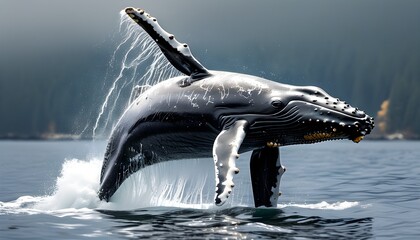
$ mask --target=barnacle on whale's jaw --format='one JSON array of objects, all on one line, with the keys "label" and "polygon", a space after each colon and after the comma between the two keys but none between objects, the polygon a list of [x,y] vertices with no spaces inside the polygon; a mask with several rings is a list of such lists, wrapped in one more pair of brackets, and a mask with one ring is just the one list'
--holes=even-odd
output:
[{"label": "barnacle on whale's jaw", "polygon": [[356,137],[352,139],[353,142],[358,143],[362,140],[363,140],[364,136],[361,135],[361,136]]},{"label": "barnacle on whale's jaw", "polygon": [[[331,140],[345,139],[346,138],[345,136],[341,136],[337,134],[328,132],[315,132],[313,133],[307,134],[303,137],[305,141],[314,142],[319,142]],[[358,143],[363,140],[364,136],[365,135],[361,135],[354,137],[350,137],[350,141],[351,140],[356,143]]]},{"label": "barnacle on whale's jaw", "polygon": [[333,124],[323,129],[315,130],[303,135],[303,140],[307,143],[312,143],[325,141],[332,140],[347,139],[351,140],[355,143],[358,143],[363,140],[365,136],[370,132],[373,127],[373,123],[371,118],[367,116],[366,124],[368,125],[360,124],[358,120],[353,124],[346,125],[342,123],[338,125],[335,123],[329,123]]},{"label": "barnacle on whale's jaw", "polygon": [[266,143],[266,146],[272,148],[280,147],[281,145],[281,144],[274,141],[270,141]]},{"label": "barnacle on whale's jaw", "polygon": [[316,142],[321,141],[331,140],[337,137],[337,135],[333,133],[329,132],[315,132],[313,133],[312,133],[304,135],[304,140],[308,141],[312,141]]}]

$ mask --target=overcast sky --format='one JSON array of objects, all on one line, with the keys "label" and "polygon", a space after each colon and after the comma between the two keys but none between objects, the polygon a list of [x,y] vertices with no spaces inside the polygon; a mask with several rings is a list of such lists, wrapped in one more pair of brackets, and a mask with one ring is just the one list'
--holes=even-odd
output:
[{"label": "overcast sky", "polygon": [[14,48],[14,46],[42,46],[65,40],[67,44],[80,41],[87,42],[91,41],[96,42],[108,37],[118,28],[119,11],[127,6],[131,6],[143,8],[157,18],[161,24],[170,32],[174,32],[180,41],[196,41],[223,44],[227,47],[240,43],[251,43],[257,41],[267,41],[273,43],[280,43],[298,41],[311,41],[315,43],[333,38],[341,39],[353,39],[360,42],[367,41],[372,41],[372,36],[385,41],[392,41],[401,37],[403,42],[412,40],[409,34],[418,37],[418,33],[413,33],[414,28],[420,29],[420,1],[414,0],[395,1],[375,0],[368,1],[360,0],[347,1],[333,0],[287,0],[248,1],[244,0],[216,1],[185,0],[121,1],[83,0],[0,0],[0,39],[2,47]]},{"label": "overcast sky", "polygon": [[[141,1],[63,0],[0,0],[0,70],[19,63],[24,70],[26,65],[22,61],[26,59],[29,65],[49,58],[53,62],[73,54],[70,58],[82,57],[80,53],[89,49],[102,49],[97,51],[110,51],[120,39],[114,39],[113,36],[119,36],[119,12],[127,6],[142,8],[157,18],[162,27],[176,36],[179,41],[188,43],[194,55],[207,67],[223,70],[239,71],[225,66],[216,66],[220,58],[228,59],[241,67],[246,67],[257,61],[265,61],[268,65],[273,54],[283,54],[287,57],[305,58],[299,54],[316,50],[324,53],[333,52],[339,49],[348,55],[354,54],[371,59],[384,57],[384,52],[387,58],[405,58],[412,52],[420,52],[420,0],[351,0],[267,0],[263,1],[251,0],[214,0],[210,1],[198,0],[145,0]],[[227,49],[233,54],[226,54]]]}]

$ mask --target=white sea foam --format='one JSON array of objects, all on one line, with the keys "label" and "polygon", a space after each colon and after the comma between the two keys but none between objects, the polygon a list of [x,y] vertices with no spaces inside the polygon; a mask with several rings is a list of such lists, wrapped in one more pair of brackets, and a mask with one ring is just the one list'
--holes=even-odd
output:
[{"label": "white sea foam", "polygon": [[63,163],[61,173],[57,178],[52,194],[44,196],[23,196],[14,201],[6,202],[0,202],[0,214],[15,213],[36,213],[54,211],[62,214],[66,209],[70,211],[88,209],[102,209],[125,210],[160,206],[186,208],[206,209],[213,207],[213,192],[208,189],[214,189],[214,173],[211,159],[189,160],[181,160],[174,162],[164,162],[145,168],[130,176],[122,185],[114,195],[111,202],[100,201],[97,194],[99,187],[100,172],[102,164],[102,160],[95,158],[88,161],[76,159],[67,160]]},{"label": "white sea foam", "polygon": [[296,203],[278,204],[279,209],[280,208],[293,207],[311,209],[330,210],[343,210],[354,207],[359,205],[359,202],[355,201],[356,202],[351,202],[345,201],[341,202],[329,203],[325,201],[323,201],[319,203],[313,203],[309,204],[307,203],[299,204],[301,203]]},{"label": "white sea foam", "polygon": [[55,189],[52,195],[44,197],[40,202],[36,204],[35,208],[48,210],[52,210],[68,208],[94,208],[98,206],[100,202],[97,196],[97,194],[99,187],[100,169],[102,164],[102,160],[95,158],[89,161],[85,161],[76,159],[66,160],[63,165],[60,176],[57,177]]},{"label": "white sea foam", "polygon": [[[99,187],[99,178],[102,160],[97,158],[93,158],[88,161],[73,159],[64,161],[60,175],[56,179],[53,193],[45,196],[23,196],[13,201],[7,202],[0,202],[0,215],[14,213],[35,214],[49,212],[63,216],[84,213],[97,209],[127,210],[154,207],[169,207],[201,209],[222,209],[214,206],[214,182],[213,163],[211,159],[181,160],[156,164],[146,168],[134,174],[125,181],[108,203],[99,200],[97,194]],[[359,202],[349,201],[330,203],[323,201],[318,203],[286,203],[278,204],[277,208],[286,208],[290,207],[325,210],[343,210],[357,206],[364,207]],[[237,185],[231,197],[224,208],[229,208],[235,206],[253,207],[249,181],[242,179]],[[81,214],[85,217],[90,215]]]}]

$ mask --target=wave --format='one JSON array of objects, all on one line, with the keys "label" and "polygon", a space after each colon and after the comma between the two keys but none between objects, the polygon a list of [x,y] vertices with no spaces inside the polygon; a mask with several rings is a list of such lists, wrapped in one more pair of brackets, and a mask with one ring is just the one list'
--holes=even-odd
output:
[{"label": "wave", "polygon": [[278,204],[277,206],[280,208],[292,207],[309,209],[328,210],[343,210],[354,207],[359,206],[359,202],[356,201],[354,202],[345,201],[341,202],[329,203],[325,201],[321,201],[323,202],[308,204],[309,203],[302,204],[296,203]]}]

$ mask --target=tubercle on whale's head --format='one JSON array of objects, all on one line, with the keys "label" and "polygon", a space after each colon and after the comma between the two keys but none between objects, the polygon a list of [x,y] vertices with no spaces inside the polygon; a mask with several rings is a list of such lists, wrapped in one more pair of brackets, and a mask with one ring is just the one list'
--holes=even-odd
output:
[{"label": "tubercle on whale's head", "polygon": [[264,139],[265,145],[269,147],[277,147],[287,145],[315,143],[329,140],[344,139],[349,139],[356,143],[360,142],[374,127],[374,123],[373,118],[357,108],[351,106],[345,102],[330,96],[323,90],[317,87],[304,87],[288,86],[288,88],[274,89],[270,93],[272,109],[278,109],[272,114],[255,120],[250,126],[250,132],[258,139]]}]

